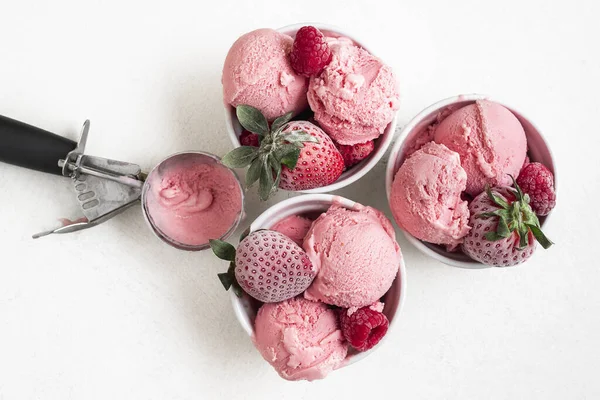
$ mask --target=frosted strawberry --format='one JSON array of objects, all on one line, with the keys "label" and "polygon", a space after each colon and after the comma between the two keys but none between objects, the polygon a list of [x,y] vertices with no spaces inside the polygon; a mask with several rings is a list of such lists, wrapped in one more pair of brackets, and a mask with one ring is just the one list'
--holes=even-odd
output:
[{"label": "frosted strawberry", "polygon": [[292,114],[288,113],[278,118],[269,126],[267,120],[256,108],[245,105],[240,105],[235,109],[238,119],[243,128],[261,137],[259,147],[249,146],[242,146],[235,149],[225,155],[222,160],[224,164],[232,168],[241,168],[249,166],[246,176],[246,182],[247,188],[259,181],[259,195],[262,201],[268,199],[279,187],[286,190],[306,190],[328,185],[336,181],[343,171],[344,163],[342,156],[329,137],[318,126],[306,121],[290,121]]},{"label": "frosted strawberry", "polygon": [[227,291],[231,286],[240,296],[240,288],[254,298],[264,303],[280,302],[294,297],[305,291],[312,282],[316,274],[315,270],[304,250],[289,238],[279,232],[268,230],[259,230],[248,235],[240,243],[237,250],[229,243],[218,240],[211,240],[210,244],[213,251],[219,258],[230,261],[230,267],[227,273],[219,274],[219,278]]},{"label": "frosted strawberry", "polygon": [[464,239],[462,246],[463,252],[471,258],[484,264],[500,267],[505,267],[520,264],[529,258],[535,250],[536,240],[547,250],[553,243],[543,234],[537,217],[529,205],[529,196],[523,193],[513,178],[514,188],[505,187],[487,188],[485,192],[480,194],[469,204],[470,218],[469,224],[472,228]]}]

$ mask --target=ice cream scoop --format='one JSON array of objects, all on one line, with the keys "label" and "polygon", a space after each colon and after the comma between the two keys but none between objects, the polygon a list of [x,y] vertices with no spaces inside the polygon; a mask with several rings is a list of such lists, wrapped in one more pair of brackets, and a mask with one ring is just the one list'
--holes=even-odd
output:
[{"label": "ice cream scoop", "polygon": [[390,67],[364,49],[356,46],[350,39],[343,38],[327,38],[333,55],[331,63],[318,75],[311,78],[308,89],[308,100],[311,108],[314,112],[314,118],[328,135],[337,142],[344,145],[351,145],[377,139],[392,120],[399,107],[399,93],[397,81]]},{"label": "ice cream scoop", "polygon": [[486,184],[493,186],[505,186],[510,185],[511,181],[510,175],[517,176],[525,160],[527,149],[527,139],[522,125],[513,113],[500,104],[486,100],[478,100],[474,103],[455,111],[442,121],[435,130],[434,137],[435,142],[443,144],[460,155],[461,164],[467,174],[466,192],[474,197],[484,190]]},{"label": "ice cream scoop", "polygon": [[285,218],[274,225],[271,229],[279,232],[285,235],[291,239],[295,242],[300,246],[302,246],[304,239],[310,228],[313,222],[307,218],[300,216],[296,215],[292,215]]},{"label": "ice cream scoop", "polygon": [[151,228],[161,239],[178,248],[188,250],[200,250],[208,247],[208,239],[224,237],[233,231],[243,215],[243,198],[241,186],[234,172],[221,164],[218,157],[208,153],[196,152],[179,153],[166,158],[147,175],[135,164],[92,156],[84,154],[90,126],[89,120],[85,122],[78,143],[24,123],[0,115],[0,161],[48,173],[70,177],[83,215],[75,218],[61,218],[59,226],[34,235],[34,239],[56,233],[67,233],[89,228],[104,222],[128,208],[137,205],[142,197],[144,214]]},{"label": "ice cream scoop", "polygon": [[305,298],[345,308],[369,306],[379,300],[389,289],[397,274],[402,256],[400,249],[395,239],[395,232],[389,220],[380,212],[374,208],[357,205],[352,209],[348,209],[334,204],[314,222],[304,241],[303,247],[317,271],[317,275],[312,284],[305,292]]},{"label": "ice cream scoop", "polygon": [[396,174],[392,186],[389,202],[395,219],[400,227],[419,239],[432,243],[456,247],[464,236],[469,232],[469,212],[467,202],[461,199],[461,194],[465,189],[467,182],[467,174],[461,166],[459,155],[445,146],[431,141],[412,154],[402,165]]},{"label": "ice cream scoop", "polygon": [[259,29],[241,36],[231,47],[225,60],[222,76],[224,102],[234,107],[243,104],[252,106],[260,110],[268,120],[272,120],[290,111],[296,114],[307,107],[306,91],[307,87],[307,79],[295,73],[290,64],[289,57],[293,42],[292,37],[271,29]]},{"label": "ice cream scoop", "polygon": [[260,308],[255,319],[255,333],[253,337],[254,344],[265,360],[271,364],[282,378],[289,380],[309,380],[322,379],[331,371],[341,366],[348,352],[348,346],[339,327],[338,319],[334,310],[322,303],[310,301],[300,297],[277,303],[267,303]]},{"label": "ice cream scoop", "polygon": [[142,204],[145,215],[152,229],[161,239],[178,248],[189,250],[198,250],[206,248],[210,239],[222,239],[236,227],[242,215],[243,194],[240,184],[233,171],[221,164],[218,158],[207,153],[197,152],[186,152],[173,155],[160,163],[148,174],[142,195]]},{"label": "ice cream scoop", "polygon": [[84,154],[90,127],[90,120],[85,121],[78,143],[66,138],[16,120],[0,116],[0,161],[47,173],[71,178],[73,187],[80,209],[77,218],[59,218],[60,225],[33,235],[34,239],[53,234],[68,233],[90,228],[106,221],[138,203],[141,194],[144,176],[138,165]]}]

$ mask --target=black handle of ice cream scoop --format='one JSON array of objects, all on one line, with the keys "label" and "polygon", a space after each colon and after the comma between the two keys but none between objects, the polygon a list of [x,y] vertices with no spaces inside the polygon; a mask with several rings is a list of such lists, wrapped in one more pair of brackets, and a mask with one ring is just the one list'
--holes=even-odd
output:
[{"label": "black handle of ice cream scoop", "polygon": [[58,160],[66,158],[67,154],[76,147],[76,142],[33,126],[0,115],[0,161],[27,168],[57,175],[62,175],[62,170],[58,165]]}]

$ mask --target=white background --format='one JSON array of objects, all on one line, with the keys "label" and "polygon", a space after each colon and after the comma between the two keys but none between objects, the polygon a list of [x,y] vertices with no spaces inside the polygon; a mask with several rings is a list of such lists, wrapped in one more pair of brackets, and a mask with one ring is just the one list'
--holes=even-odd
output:
[{"label": "white background", "polygon": [[[139,163],[146,170],[169,153],[197,148],[222,155],[232,148],[224,128],[220,81],[221,67],[228,48],[238,36],[250,30],[312,20],[334,24],[354,33],[395,69],[403,87],[399,126],[432,102],[460,93],[483,92],[516,107],[537,123],[552,146],[559,174],[558,205],[546,231],[557,245],[548,251],[538,250],[532,260],[518,268],[471,271],[447,267],[420,254],[398,234],[407,264],[408,296],[401,317],[385,346],[364,361],[331,374],[326,380],[312,383],[283,382],[259,355],[234,318],[228,298],[215,275],[227,267],[208,253],[183,253],[160,243],[145,226],[140,209],[133,209],[106,224],[81,233],[31,240],[31,234],[53,226],[57,217],[76,216],[76,203],[68,180],[0,164],[0,399],[297,399],[301,398],[502,399],[597,399],[600,395],[600,264],[598,260],[600,176],[597,152],[600,78],[600,6],[598,1],[430,1],[422,0],[362,2],[338,1],[187,1],[89,2],[56,0],[42,3],[2,0],[0,24],[0,113],[75,139],[85,118],[93,121],[87,153]],[[337,193],[389,212],[384,193],[384,161],[358,183]],[[246,225],[269,205],[291,195],[282,193],[265,205],[249,194]]]}]

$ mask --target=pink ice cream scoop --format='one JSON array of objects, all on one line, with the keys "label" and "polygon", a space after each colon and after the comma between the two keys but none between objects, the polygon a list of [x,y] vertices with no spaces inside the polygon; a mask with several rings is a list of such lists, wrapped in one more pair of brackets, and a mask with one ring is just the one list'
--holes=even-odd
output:
[{"label": "pink ice cream scoop", "polygon": [[467,175],[466,193],[475,196],[484,191],[486,183],[494,186],[506,186],[511,184],[510,174],[517,177],[526,157],[527,147],[527,141],[523,127],[513,113],[504,107],[496,103],[484,100],[479,100],[474,103],[455,111],[441,122],[435,131],[434,138],[435,142],[443,144],[460,155],[461,164]]},{"label": "pink ice cream scoop", "polygon": [[292,215],[276,223],[271,229],[279,232],[290,238],[300,246],[302,246],[304,239],[310,228],[312,224],[312,221],[304,217],[295,215]]},{"label": "pink ice cream scoop", "polygon": [[290,64],[289,56],[293,43],[292,37],[270,29],[260,29],[248,33],[242,36],[233,44],[226,57],[223,69],[222,78],[224,102],[235,107],[241,104],[250,105],[260,110],[269,121],[273,120],[277,117],[291,111],[297,114],[307,107],[307,79],[295,73]]},{"label": "pink ice cream scoop", "polygon": [[276,303],[266,303],[259,309],[255,321],[255,332],[253,339],[255,345],[265,360],[271,364],[282,378],[289,380],[312,380],[324,378],[329,372],[340,367],[347,354],[348,346],[339,327],[336,313],[325,304],[314,302],[299,297]]},{"label": "pink ice cream scoop", "polygon": [[146,193],[144,206],[150,223],[164,238],[188,246],[200,246],[208,243],[209,239],[219,239],[238,221],[242,212],[242,194],[239,182],[232,171],[215,160],[204,155],[195,153],[190,153],[175,156],[161,163],[149,176],[147,182],[148,188]]},{"label": "pink ice cream scoop", "polygon": [[456,247],[470,230],[468,225],[469,217],[468,203],[460,198],[467,184],[467,174],[461,166],[459,155],[445,146],[434,142],[430,142],[412,154],[402,165],[396,174],[391,189],[390,204],[394,217],[401,228],[417,238],[431,243],[447,245],[451,248]]},{"label": "pink ice cream scoop", "polygon": [[352,210],[333,205],[314,222],[305,239],[303,246],[317,271],[317,275],[310,287],[305,292],[305,297],[310,300],[319,301],[344,308],[368,306],[376,302],[389,290],[398,271],[402,255],[395,238],[394,230],[389,220],[379,211],[370,207],[359,206]]},{"label": "pink ice cream scoop", "polygon": [[332,52],[332,62],[318,75],[311,78],[308,90],[308,100],[316,121],[333,140],[344,145],[353,145],[378,138],[392,120],[399,107],[399,92],[396,79],[390,67],[386,65],[379,59],[346,38],[327,38]]}]

